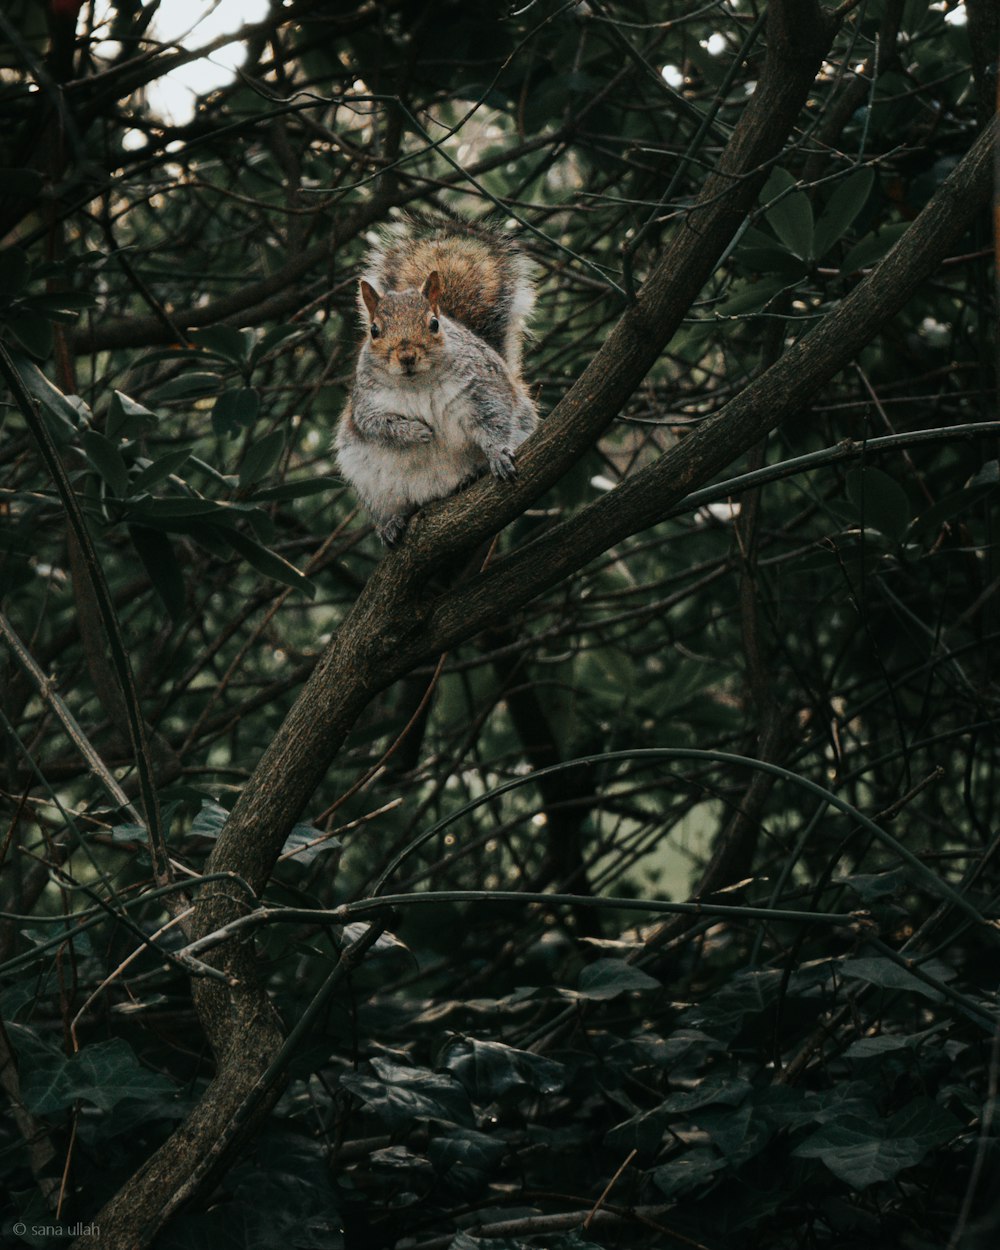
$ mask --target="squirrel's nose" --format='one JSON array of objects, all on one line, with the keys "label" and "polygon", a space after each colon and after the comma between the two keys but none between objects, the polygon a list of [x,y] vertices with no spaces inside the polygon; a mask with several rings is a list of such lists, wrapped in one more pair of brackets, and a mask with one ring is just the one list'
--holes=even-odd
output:
[{"label": "squirrel's nose", "polygon": [[410,349],[400,349],[397,354],[398,361],[404,370],[411,371],[416,362],[416,354],[414,350]]}]

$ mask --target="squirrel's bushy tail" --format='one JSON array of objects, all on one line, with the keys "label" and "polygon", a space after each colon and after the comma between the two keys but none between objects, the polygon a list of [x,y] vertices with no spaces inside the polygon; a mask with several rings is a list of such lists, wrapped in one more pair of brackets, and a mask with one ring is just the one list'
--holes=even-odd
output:
[{"label": "squirrel's bushy tail", "polygon": [[466,226],[455,223],[437,223],[426,228],[410,222],[387,228],[368,256],[362,277],[380,292],[421,288],[428,275],[436,269],[442,288],[440,307],[442,314],[465,325],[505,359],[514,377],[519,377],[524,326],[534,304],[534,291],[527,261],[512,241],[499,231],[480,226]]}]

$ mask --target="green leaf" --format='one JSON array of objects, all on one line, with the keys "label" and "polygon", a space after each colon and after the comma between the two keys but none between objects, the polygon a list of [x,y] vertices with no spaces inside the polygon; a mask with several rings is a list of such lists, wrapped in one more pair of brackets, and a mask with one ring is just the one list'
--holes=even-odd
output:
[{"label": "green leaf", "polygon": [[938,991],[893,961],[883,956],[872,956],[843,960],[839,966],[841,974],[847,978],[860,980],[880,988],[902,990],[911,994],[918,994],[933,1001],[941,1001],[942,995]]},{"label": "green leaf", "polygon": [[874,180],[873,168],[865,167],[854,171],[835,188],[815,228],[813,251],[815,258],[820,259],[848,231],[869,197]]},{"label": "green leaf", "polygon": [[872,266],[879,261],[902,236],[909,227],[909,222],[897,222],[881,227],[877,232],[862,239],[849,250],[842,263],[842,272],[849,273]]},{"label": "green leaf", "polygon": [[22,1074],[21,1095],[28,1108],[39,1116],[61,1111],[79,1100],[88,1102],[104,1111],[108,1111],[127,1098],[143,1099],[173,1091],[173,1085],[167,1078],[143,1068],[128,1043],[121,1038],[91,1044],[73,1056],[43,1061]]},{"label": "green leaf", "polygon": [[260,573],[281,583],[302,591],[312,598],[317,593],[315,584],[281,556],[238,531],[226,530],[224,535],[227,542],[253,567]]},{"label": "green leaf", "polygon": [[18,308],[17,316],[7,322],[7,327],[24,349],[36,359],[43,360],[50,354],[53,344],[53,332],[51,322],[39,314]]},{"label": "green leaf", "polygon": [[895,869],[887,872],[872,874],[857,874],[836,878],[836,884],[845,885],[865,903],[871,903],[899,896],[907,887],[909,879],[907,871],[902,869]]},{"label": "green leaf", "polygon": [[228,362],[241,367],[247,363],[253,342],[253,332],[240,330],[229,325],[217,325],[211,327],[190,331],[188,337],[197,347]]},{"label": "green leaf", "polygon": [[82,436],[82,444],[88,461],[119,499],[124,498],[129,492],[128,469],[116,445],[102,434],[94,430],[86,430]]},{"label": "green leaf", "polygon": [[917,1048],[922,1040],[933,1030],[928,1030],[918,1034],[885,1034],[878,1036],[861,1038],[852,1043],[844,1053],[846,1058],[854,1060],[882,1059],[887,1055]]},{"label": "green leaf", "polygon": [[766,306],[775,296],[788,287],[788,281],[780,277],[764,277],[751,281],[742,281],[734,282],[726,298],[712,309],[713,316],[719,318],[738,316],[758,311]]},{"label": "green leaf", "polygon": [[218,374],[202,371],[183,373],[160,386],[153,393],[151,398],[157,403],[164,403],[169,401],[204,397],[217,392],[223,383]]},{"label": "green leaf", "polygon": [[723,1038],[732,1038],[739,1032],[747,1016],[754,1017],[770,1009],[779,991],[782,975],[777,969],[737,973],[726,985],[703,1002],[687,1010],[682,1017],[682,1022]]},{"label": "green leaf", "polygon": [[90,412],[78,397],[68,397],[52,384],[35,362],[30,360],[15,349],[9,353],[24,386],[39,403],[49,422],[51,433],[61,446],[77,436],[81,416]]},{"label": "green leaf", "polygon": [[197,498],[193,497],[147,498],[128,503],[128,514],[138,520],[150,522],[155,521],[162,523],[180,519],[211,516],[213,520],[223,523],[224,515],[227,508],[240,508],[240,505],[225,504],[219,501],[201,498]]},{"label": "green leaf", "polygon": [[970,488],[978,488],[984,486],[995,486],[1000,483],[1000,461],[995,458],[983,463],[976,473],[972,475],[966,484]]},{"label": "green leaf", "polygon": [[409,1067],[386,1058],[378,1057],[371,1061],[375,1076],[351,1073],[342,1074],[340,1084],[358,1098],[391,1129],[405,1126],[410,1132],[414,1121],[434,1121],[474,1128],[474,1116],[466,1092],[460,1083],[449,1075],[436,1073],[424,1068]]},{"label": "green leaf", "polygon": [[186,606],[185,586],[181,568],[169,539],[163,531],[136,524],[129,524],[128,529],[131,540],[149,576],[154,589],[175,624],[184,618]]},{"label": "green leaf", "polygon": [[124,823],[114,825],[110,833],[113,843],[137,844],[143,847],[148,841],[148,831],[143,825],[132,823]]},{"label": "green leaf", "polygon": [[731,1166],[737,1167],[756,1155],[765,1147],[774,1134],[774,1130],[763,1117],[755,1115],[755,1109],[749,1102],[738,1108],[700,1113],[694,1117],[696,1124],[710,1135],[713,1143],[726,1157]]},{"label": "green leaf", "polygon": [[903,1169],[920,1163],[932,1149],[952,1139],[963,1128],[958,1119],[926,1097],[918,1097],[890,1119],[882,1122],[850,1117],[822,1127],[800,1144],[792,1153],[798,1158],[819,1158],[832,1173],[856,1190],[863,1189],[875,1183],[893,1180]]},{"label": "green leaf", "polygon": [[139,437],[156,427],[159,419],[151,410],[117,390],[112,394],[105,426],[106,435],[110,438],[120,437],[131,438]]},{"label": "green leaf", "polygon": [[672,1114],[683,1113],[702,1107],[717,1104],[736,1106],[744,1101],[751,1089],[750,1083],[742,1077],[723,1075],[709,1076],[697,1082],[692,1089],[678,1091],[669,1095],[661,1105],[663,1110]]},{"label": "green leaf", "polygon": [[601,958],[583,968],[579,976],[578,991],[582,997],[601,1000],[614,998],[624,993],[662,989],[660,982],[640,969],[619,959]]},{"label": "green leaf", "polygon": [[136,367],[143,367],[163,362],[176,364],[197,361],[207,364],[205,352],[195,347],[186,347],[179,345],[174,345],[169,347],[152,351],[145,353],[135,361]]},{"label": "green leaf", "polygon": [[314,495],[339,489],[341,485],[337,480],[327,477],[315,477],[286,482],[278,486],[257,489],[252,492],[252,499],[259,502],[274,501],[281,501]]},{"label": "green leaf", "polygon": [[230,813],[219,804],[213,801],[205,801],[193,821],[190,831],[192,835],[206,837],[214,839],[218,836],[229,817]]},{"label": "green leaf", "polygon": [[276,429],[258,441],[251,443],[240,466],[239,483],[241,488],[249,487],[268,476],[280,458],[285,447],[285,433],[283,429]]},{"label": "green leaf", "polygon": [[772,200],[777,201],[766,208],[763,214],[777,236],[793,254],[803,260],[811,258],[813,247],[813,212],[808,196],[802,190],[791,190],[796,184],[794,177],[786,170],[779,167],[773,170],[761,193],[761,202],[768,205]]},{"label": "green leaf", "polygon": [[708,1148],[698,1147],[686,1151],[674,1160],[653,1169],[650,1174],[657,1187],[667,1198],[671,1199],[709,1183],[713,1178],[714,1174],[726,1166],[726,1161]]},{"label": "green leaf", "polygon": [[878,531],[894,541],[901,540],[912,520],[912,509],[906,491],[892,478],[880,470],[869,467],[849,470],[846,476],[847,495],[853,506],[855,516],[859,524]]},{"label": "green leaf", "polygon": [[486,1174],[499,1163],[508,1150],[506,1142],[472,1128],[454,1127],[435,1135],[428,1144],[427,1151],[428,1157],[439,1173],[446,1173],[458,1167],[471,1169]]},{"label": "green leaf", "polygon": [[190,459],[192,447],[174,449],[160,457],[141,470],[132,481],[130,487],[130,493],[134,495],[147,490],[175,472]]},{"label": "green leaf", "polygon": [[212,427],[218,436],[231,436],[243,429],[251,427],[258,417],[260,404],[258,392],[252,386],[225,390],[216,400],[212,412]]},{"label": "green leaf", "polygon": [[319,856],[328,852],[341,849],[343,844],[338,838],[328,835],[308,824],[299,823],[292,828],[282,848],[281,856],[292,856],[297,864],[310,864]]},{"label": "green leaf", "polygon": [[543,1094],[552,1094],[561,1089],[566,1081],[566,1071],[561,1063],[497,1042],[463,1037],[454,1040],[446,1047],[441,1064],[459,1080],[475,1103],[489,1103],[513,1091],[533,1090]]}]

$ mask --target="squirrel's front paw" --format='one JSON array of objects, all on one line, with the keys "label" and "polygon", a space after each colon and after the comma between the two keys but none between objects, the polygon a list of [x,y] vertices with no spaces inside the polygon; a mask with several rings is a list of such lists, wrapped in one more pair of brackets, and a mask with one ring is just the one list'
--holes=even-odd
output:
[{"label": "squirrel's front paw", "polygon": [[388,431],[391,438],[401,444],[406,445],[424,444],[430,442],[434,437],[432,429],[423,421],[417,418],[411,418],[400,416],[395,416],[388,419]]},{"label": "squirrel's front paw", "polygon": [[516,478],[517,470],[514,460],[513,452],[507,448],[496,448],[487,453],[489,470],[492,475],[503,480],[510,480]]}]

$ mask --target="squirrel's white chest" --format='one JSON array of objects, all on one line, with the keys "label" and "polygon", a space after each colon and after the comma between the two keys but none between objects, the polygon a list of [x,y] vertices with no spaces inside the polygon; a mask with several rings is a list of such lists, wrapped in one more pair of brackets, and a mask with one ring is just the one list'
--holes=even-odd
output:
[{"label": "squirrel's white chest", "polygon": [[411,379],[399,379],[396,384],[376,396],[376,402],[385,409],[405,417],[422,421],[433,430],[435,443],[458,450],[470,443],[468,431],[470,421],[475,419],[474,407],[466,397],[464,380],[458,377],[439,378],[432,384],[425,384],[421,374]]},{"label": "squirrel's white chest", "polygon": [[471,439],[469,429],[475,418],[474,408],[464,397],[461,379],[448,379],[432,387],[397,385],[370,393],[368,401],[400,416],[421,421],[431,429],[434,438],[429,442],[402,446],[362,436],[346,437],[343,427],[338,442],[338,458],[342,473],[353,485],[377,521],[408,512],[430,500],[445,497],[486,466],[485,455]]}]

